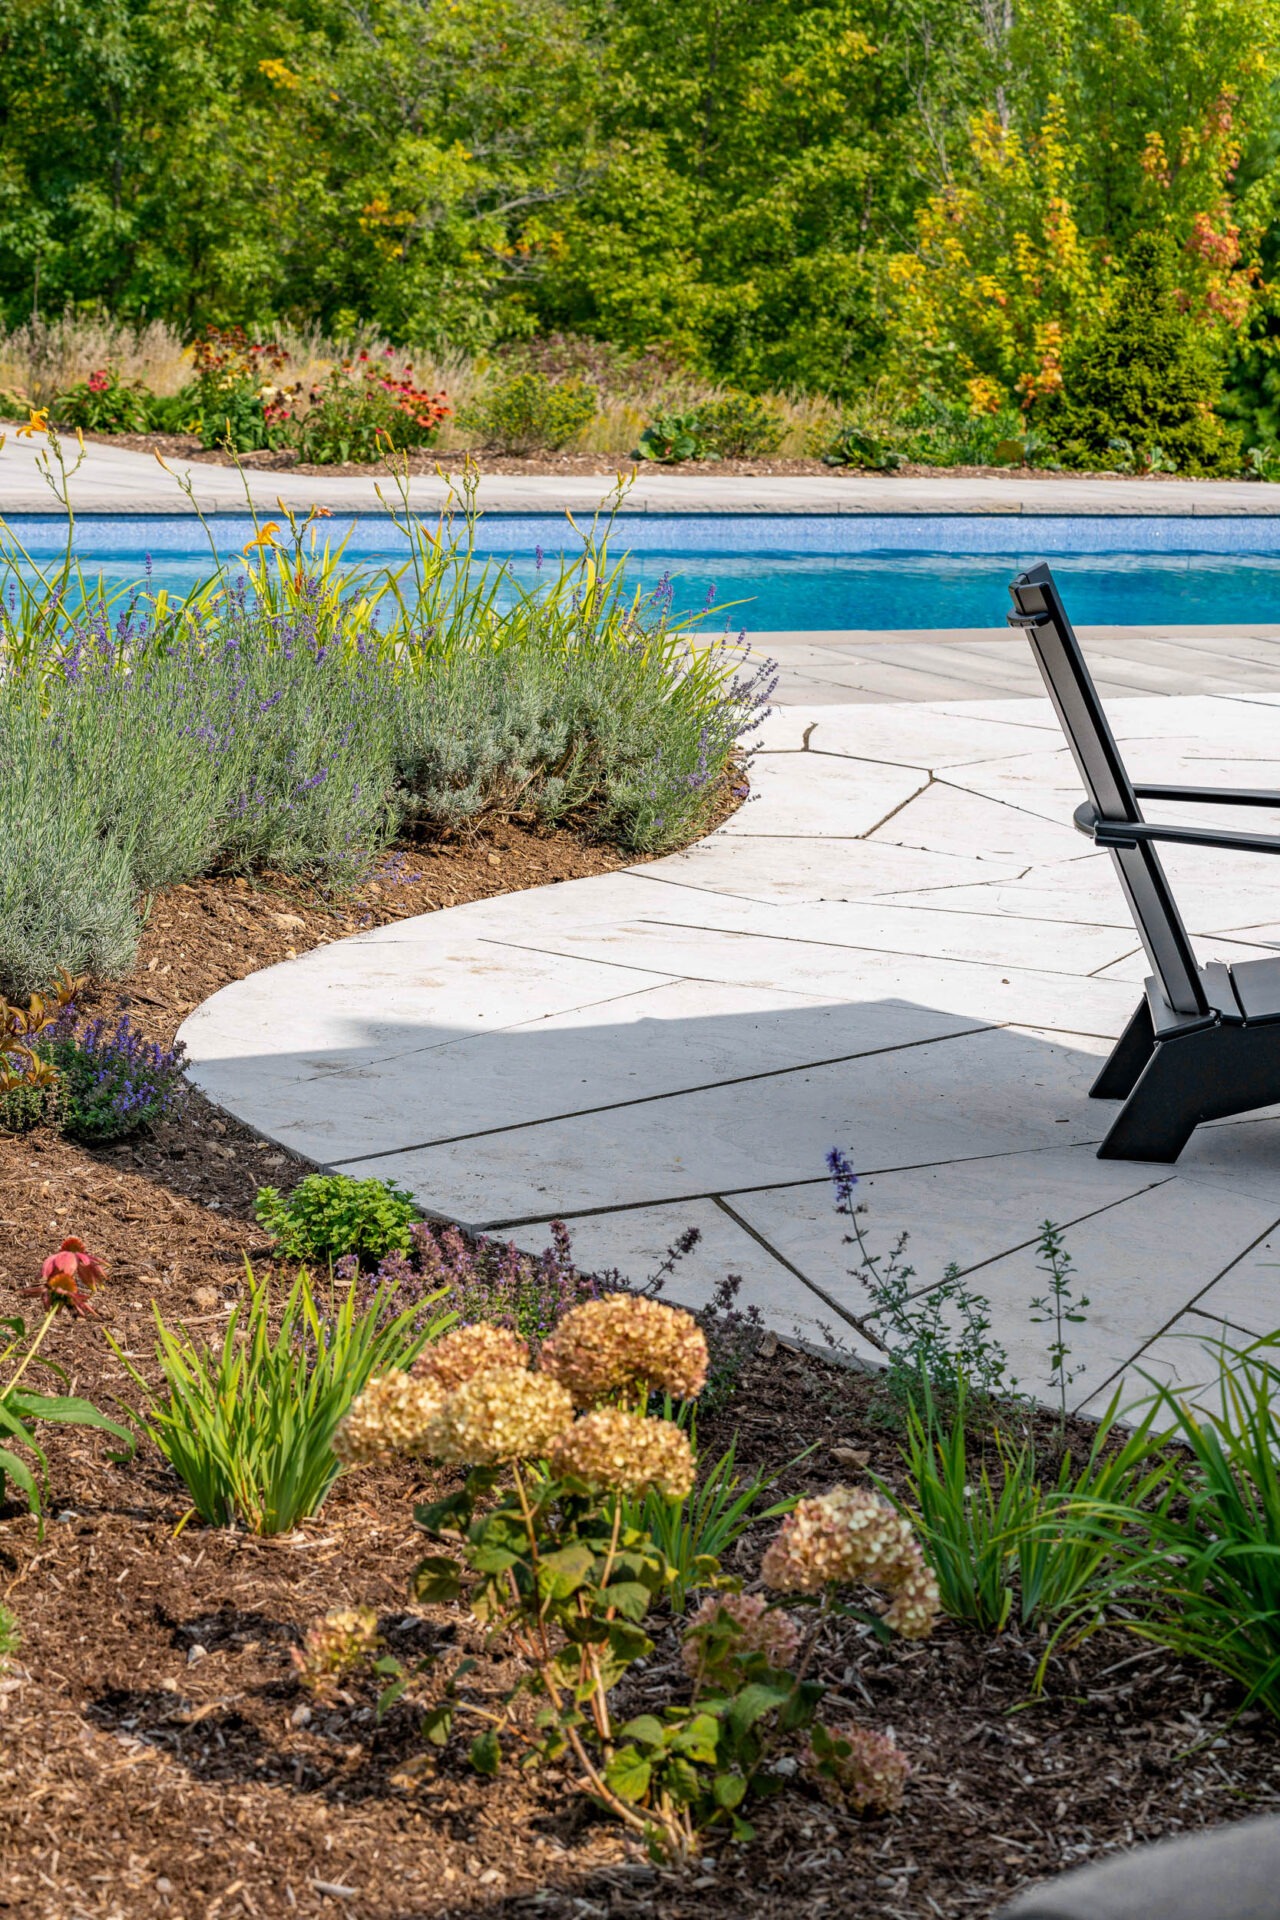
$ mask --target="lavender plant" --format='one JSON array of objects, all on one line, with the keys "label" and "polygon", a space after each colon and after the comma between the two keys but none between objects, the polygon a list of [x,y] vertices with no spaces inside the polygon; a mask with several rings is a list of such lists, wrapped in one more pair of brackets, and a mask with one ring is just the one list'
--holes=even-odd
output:
[{"label": "lavender plant", "polygon": [[48,435],[47,475],[67,510],[68,547],[57,565],[41,566],[6,529],[0,555],[0,991],[32,991],[60,965],[104,975],[127,968],[136,948],[138,895],[219,867],[265,865],[342,884],[358,879],[399,832],[459,827],[485,816],[573,822],[632,849],[653,851],[689,836],[706,819],[767,706],[771,674],[728,640],[695,647],[688,621],[672,620],[670,589],[635,597],[608,551],[609,519],[585,533],[582,553],[528,592],[475,552],[477,510],[473,477],[438,528],[425,528],[403,505],[391,515],[407,542],[404,565],[360,571],[318,540],[322,512],[260,525],[240,564],[225,563],[179,607],[147,581],[121,600],[84,580],[75,556],[68,467],[55,433],[33,416],[32,433]]}]

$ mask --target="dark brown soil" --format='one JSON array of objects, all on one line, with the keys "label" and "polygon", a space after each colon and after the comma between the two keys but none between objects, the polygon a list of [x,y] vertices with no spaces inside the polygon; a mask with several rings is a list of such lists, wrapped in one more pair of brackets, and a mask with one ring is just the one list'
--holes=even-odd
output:
[{"label": "dark brown soil", "polygon": [[[685,475],[750,477],[819,475],[839,479],[862,480],[869,476],[864,469],[827,467],[820,459],[773,456],[652,466],[625,453],[547,451],[525,456],[501,455],[480,450],[467,454],[457,450],[444,453],[429,450],[409,456],[409,472],[433,476],[439,467],[459,473],[466,458],[473,462],[482,475],[577,477],[594,476],[613,478],[620,472],[658,472]],[[227,466],[238,464],[246,470],[360,478],[380,469],[354,463],[319,466],[299,463],[291,451],[260,451],[232,457],[220,450],[206,450],[195,435],[85,434],[86,439],[146,452],[158,451],[166,458]],[[891,474],[871,476],[881,478],[967,478],[1060,481],[1062,473],[1043,468],[962,466],[944,467],[906,463]],[[1071,480],[1175,479],[1179,476],[1072,473]]]},{"label": "dark brown soil", "polygon": [[[831,1628],[819,1662],[840,1710],[894,1731],[916,1767],[901,1815],[868,1823],[835,1814],[799,1784],[765,1808],[748,1848],[716,1844],[689,1876],[659,1873],[556,1772],[481,1782],[452,1753],[424,1769],[415,1708],[403,1703],[379,1726],[368,1684],[320,1706],[298,1691],[288,1651],[315,1615],[340,1604],[372,1604],[395,1652],[450,1660],[474,1644],[458,1609],[411,1609],[405,1594],[416,1551],[410,1505],[424,1490],[407,1466],[342,1479],[321,1516],[284,1540],[266,1541],[184,1525],[185,1494],[153,1452],[118,1461],[105,1437],[51,1427],[49,1518],[43,1535],[14,1502],[0,1512],[0,1600],[17,1615],[24,1640],[0,1686],[0,1911],[32,1920],[237,1920],[344,1913],[366,1920],[669,1914],[675,1920],[793,1920],[797,1913],[879,1920],[978,1920],[1019,1886],[1104,1851],[1280,1804],[1280,1739],[1272,1721],[1234,1711],[1230,1688],[1111,1627],[1053,1666],[1045,1698],[1027,1698],[1042,1643],[945,1624],[928,1643],[880,1647],[847,1621]],[[0,1315],[27,1306],[16,1294],[66,1232],[80,1233],[111,1270],[103,1307],[113,1337],[144,1371],[151,1367],[152,1305],[212,1336],[243,1288],[242,1255],[266,1259],[250,1206],[261,1180],[288,1185],[302,1167],[193,1097],[183,1118],[111,1151],[89,1152],[49,1134],[0,1141]],[[158,900],[134,978],[97,996],[99,1007],[126,1007],[155,1037],[170,1037],[189,1008],[220,984],[363,923],[620,864],[621,855],[506,827],[473,846],[404,854],[360,897],[337,906],[283,880],[205,881]],[[896,1441],[875,1413],[873,1381],[782,1347],[755,1360],[727,1408],[703,1426],[701,1445],[711,1455],[737,1430],[742,1463],[780,1468],[787,1492],[898,1471]],[[109,1410],[129,1385],[97,1326],[64,1320],[48,1348],[81,1390]],[[660,1700],[680,1684],[674,1630],[662,1625],[657,1653],[623,1705]],[[753,1575],[767,1528],[740,1548],[734,1569]]]}]

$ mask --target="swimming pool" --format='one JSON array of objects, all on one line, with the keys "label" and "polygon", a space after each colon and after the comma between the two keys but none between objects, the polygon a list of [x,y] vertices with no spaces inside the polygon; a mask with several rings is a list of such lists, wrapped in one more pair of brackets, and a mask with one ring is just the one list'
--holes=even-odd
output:
[{"label": "swimming pool", "polygon": [[[1003,624],[1012,573],[1045,558],[1062,574],[1072,616],[1082,624],[1188,625],[1280,623],[1280,521],[1267,516],[750,515],[624,515],[615,529],[613,551],[630,553],[629,577],[646,590],[671,577],[677,612],[734,602],[728,620],[751,631],[989,627]],[[189,516],[148,517],[88,515],[78,519],[76,546],[88,574],[125,587],[149,577],[154,585],[182,593],[211,571],[211,554],[198,524]],[[505,563],[516,581],[532,586],[543,568],[573,542],[563,517],[494,513],[480,521],[480,549]],[[325,521],[331,541],[350,533],[347,557],[381,568],[405,555],[402,538],[384,515]],[[59,551],[66,524],[53,516],[16,515],[8,523],[37,559]],[[233,561],[255,530],[247,516],[219,514],[208,519],[221,555]]]}]

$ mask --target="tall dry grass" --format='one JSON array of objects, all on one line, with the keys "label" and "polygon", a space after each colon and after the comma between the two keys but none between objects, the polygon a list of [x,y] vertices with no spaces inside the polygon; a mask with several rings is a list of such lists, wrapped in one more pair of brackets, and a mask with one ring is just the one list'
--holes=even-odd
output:
[{"label": "tall dry grass", "polygon": [[[572,450],[628,456],[644,428],[659,415],[686,412],[729,391],[725,385],[657,355],[627,355],[603,342],[555,336],[486,355],[442,354],[425,349],[392,347],[396,368],[411,364],[419,387],[446,392],[456,415],[512,370],[532,366],[553,377],[579,378],[599,395],[598,415],[570,445]],[[0,396],[42,408],[97,370],[109,368],[163,396],[176,394],[192,376],[192,350],[166,321],[136,326],[104,315],[68,314],[59,319],[27,321],[0,336]],[[380,357],[391,343],[372,328],[340,340],[328,338],[317,330],[284,327],[275,334],[289,361],[284,383],[321,384],[335,366],[363,351]],[[808,451],[814,429],[834,416],[830,404],[819,397],[774,393],[761,396],[776,410],[785,428],[779,455],[798,458]],[[453,420],[446,422],[438,442],[441,452],[459,452],[479,445],[478,435],[461,430]]]}]

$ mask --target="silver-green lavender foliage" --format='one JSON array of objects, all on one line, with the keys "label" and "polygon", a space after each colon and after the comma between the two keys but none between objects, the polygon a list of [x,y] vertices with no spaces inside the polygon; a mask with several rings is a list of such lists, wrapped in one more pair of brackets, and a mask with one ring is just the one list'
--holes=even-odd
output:
[{"label": "silver-green lavender foliage", "polygon": [[[407,543],[403,566],[354,571],[292,515],[283,546],[265,529],[242,573],[225,566],[177,607],[145,588],[123,601],[86,582],[75,558],[71,516],[63,561],[42,569],[0,528],[0,969],[0,991],[21,995],[44,986],[59,967],[106,976],[130,966],[149,895],[216,868],[266,866],[339,885],[359,879],[398,832],[455,829],[491,816],[548,824],[572,820],[632,851],[656,851],[696,834],[720,797],[727,773],[767,709],[770,667],[749,672],[728,642],[694,648],[687,621],[672,620],[669,582],[645,598],[627,591],[624,565],[607,556],[617,498],[583,538],[583,552],[525,592],[476,551],[475,479],[470,475],[439,528],[428,529],[409,512],[406,481],[392,517]],[[73,472],[55,440],[51,470],[65,505]]]}]

